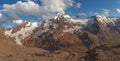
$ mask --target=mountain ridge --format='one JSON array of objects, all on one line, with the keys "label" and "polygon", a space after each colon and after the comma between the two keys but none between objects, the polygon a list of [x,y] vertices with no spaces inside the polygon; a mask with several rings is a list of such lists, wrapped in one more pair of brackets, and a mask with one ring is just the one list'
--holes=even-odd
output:
[{"label": "mountain ridge", "polygon": [[[24,26],[26,27],[19,27],[19,24],[17,27],[19,28],[12,28],[12,30],[17,29],[12,35],[11,31],[12,33],[11,29],[9,30],[4,30],[5,32],[6,33],[6,31],[11,33],[5,34],[4,38],[11,38],[12,41],[15,40],[13,41],[17,40],[14,38],[18,37],[22,37],[19,39],[22,44],[22,45],[17,44],[13,44],[11,48],[12,50],[11,49],[12,53],[14,50],[15,54],[11,53],[12,54],[6,53],[11,57],[15,57],[19,59],[19,57],[23,57],[22,59],[33,60],[38,60],[38,56],[40,60],[45,60],[50,61],[48,60],[54,61],[52,60],[61,61],[100,61],[110,61],[108,60],[114,61],[118,61],[120,57],[119,55],[120,48],[119,50],[120,42],[120,38],[119,30],[120,32],[119,24],[120,22],[119,18],[110,18],[99,16],[93,16],[93,17],[89,19],[85,19],[73,21],[76,20],[69,17],[71,16],[65,16],[61,16],[55,18],[49,19],[43,22],[40,26],[36,27],[33,27],[30,25],[28,24],[32,24],[33,23],[26,23]],[[24,34],[28,33],[27,35],[28,36],[20,35],[22,31]],[[30,57],[28,58],[24,57],[25,56],[29,56],[26,54],[29,54]],[[12,58],[8,58],[3,60],[7,61],[6,60],[8,59],[9,60]],[[0,51],[2,51],[9,47],[7,47],[2,50]],[[15,61],[18,59],[13,59],[13,61]],[[10,37],[14,35],[16,37]],[[100,22],[102,21],[107,21],[105,22]],[[9,41],[11,40],[8,41],[12,43],[14,42]],[[20,54],[18,55],[16,57],[16,54]],[[31,27],[33,28],[32,31],[31,28]],[[29,29],[27,30],[23,30],[25,29]],[[29,58],[32,57],[35,57],[33,58]],[[30,33],[28,30],[30,30]],[[4,32],[1,33],[4,34]],[[4,46],[2,44],[0,45]],[[14,49],[12,48],[13,46],[14,48]],[[27,24],[29,25],[28,27]],[[42,58],[44,57],[45,59]],[[2,43],[4,42],[0,42]],[[9,46],[11,46],[10,44]],[[7,51],[9,51],[8,49]],[[6,52],[5,50],[4,52]],[[25,53],[26,51],[27,53]],[[30,26],[30,29],[29,28]],[[25,38],[22,38],[23,37]],[[38,52],[39,51],[41,52]]]},{"label": "mountain ridge", "polygon": [[[26,44],[27,42],[26,40],[35,39],[34,41],[36,41],[36,37],[37,39],[38,40],[43,39],[47,37],[48,37],[52,38],[56,40],[58,38],[59,40],[59,37],[64,37],[64,33],[66,36],[66,32],[69,35],[71,35],[70,37],[67,36],[66,38],[68,37],[68,39],[71,38],[72,38],[71,36],[74,35],[73,37],[75,37],[75,39],[80,39],[77,41],[82,44],[79,40],[82,40],[79,38],[81,38],[79,34],[87,34],[85,35],[87,36],[83,35],[85,38],[89,36],[86,35],[90,34],[94,36],[97,36],[95,37],[89,37],[94,39],[96,39],[94,40],[98,43],[96,44],[100,44],[97,42],[101,42],[98,40],[102,40],[102,42],[100,43],[102,43],[106,40],[107,40],[108,35],[106,33],[110,34],[111,31],[114,35],[114,32],[119,33],[120,33],[120,28],[118,26],[120,25],[118,24],[120,21],[120,20],[119,20],[116,18],[110,18],[100,15],[93,16],[91,19],[85,20],[76,20],[72,19],[69,15],[60,15],[60,14],[56,16],[52,19],[49,19],[43,22],[40,26],[35,28],[33,26],[33,28],[30,32],[30,34],[27,30],[28,34],[29,35],[27,35],[21,39],[23,44],[24,45],[28,46],[33,45],[32,44],[36,45],[34,44],[38,44],[40,43],[40,45],[44,44],[40,42],[37,43],[36,43],[31,40],[30,44],[31,43],[30,45],[28,44],[30,43]],[[29,24],[31,23],[25,23],[25,24],[21,26],[21,27],[25,25],[27,28],[27,24]],[[22,35],[23,34],[17,36],[19,37],[16,38],[20,39],[18,38],[22,36]],[[65,40],[68,42],[70,41],[67,41],[67,39]],[[32,25],[28,26],[30,27]],[[50,39],[48,38],[48,39],[46,41]],[[57,43],[57,42],[58,41],[54,42]],[[117,35],[119,35],[118,33]],[[24,28],[25,30],[25,27]]]}]

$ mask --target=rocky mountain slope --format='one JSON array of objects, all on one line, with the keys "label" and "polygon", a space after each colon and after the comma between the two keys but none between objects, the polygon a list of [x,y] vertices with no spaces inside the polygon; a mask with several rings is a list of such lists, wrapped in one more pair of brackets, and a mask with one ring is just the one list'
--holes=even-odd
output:
[{"label": "rocky mountain slope", "polygon": [[[16,27],[12,29],[8,30],[5,31],[5,35],[9,37],[10,39],[15,40],[16,43],[21,45],[24,46],[31,48],[38,47],[35,49],[43,49],[47,51],[49,51],[50,52],[46,54],[51,55],[51,60],[58,61],[62,60],[63,61],[119,61],[120,59],[120,52],[119,54],[120,48],[120,19],[118,18],[111,18],[100,15],[94,16],[90,18],[86,19],[81,19],[79,20],[73,19],[68,15],[59,15],[47,20],[43,22],[40,26],[36,27],[35,28],[34,23],[26,23],[19,25]],[[38,56],[39,56],[39,54],[35,54]],[[44,55],[45,58],[47,55]],[[61,57],[64,56],[66,57]],[[50,57],[49,58],[50,60]]]},{"label": "rocky mountain slope", "polygon": [[[22,40],[23,45],[36,47],[45,49],[50,50],[57,50],[61,49],[65,50],[70,49],[71,52],[71,49],[80,49],[87,50],[86,47],[89,48],[95,48],[93,47],[103,45],[107,45],[111,46],[116,45],[120,43],[119,39],[120,35],[119,32],[120,34],[120,29],[118,24],[116,23],[120,22],[120,20],[118,19],[113,18],[115,19],[113,19],[102,16],[98,15],[100,16],[95,16],[87,21],[86,22],[84,25],[83,23],[78,21],[79,22],[72,22],[71,20],[67,20],[67,19],[63,17],[65,16],[58,16],[58,17],[54,19],[50,19],[44,22],[40,27],[36,28],[32,34],[26,38]],[[92,22],[89,22],[90,21]],[[82,47],[79,47],[80,46]]]}]

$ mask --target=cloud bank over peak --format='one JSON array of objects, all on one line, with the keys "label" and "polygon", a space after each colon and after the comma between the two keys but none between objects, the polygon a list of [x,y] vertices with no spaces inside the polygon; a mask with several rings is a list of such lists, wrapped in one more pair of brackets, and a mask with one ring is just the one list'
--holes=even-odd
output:
[{"label": "cloud bank over peak", "polygon": [[21,24],[25,22],[24,21],[20,19],[18,20],[13,20],[13,23],[17,24]]},{"label": "cloud bank over peak", "polygon": [[37,15],[37,14],[39,11],[39,5],[34,3],[35,2],[30,1],[26,2],[19,1],[15,4],[10,5],[8,4],[4,4],[3,7],[5,12],[10,14],[7,14],[11,17],[16,18],[18,18],[18,14],[22,14],[20,13],[24,14],[29,15]]},{"label": "cloud bank over peak", "polygon": [[46,0],[37,0],[41,2],[41,4],[36,3],[35,0],[25,0],[24,2],[22,1],[17,1],[17,3],[13,4],[3,4],[2,8],[3,8],[0,12],[0,13],[3,12],[9,17],[3,17],[5,18],[1,18],[6,15],[2,14],[1,13],[0,18],[3,22],[6,21],[10,21],[6,18],[10,17],[11,18],[13,19],[11,20],[16,20],[21,19],[20,15],[28,16],[32,15],[31,16],[43,17],[49,14],[57,13],[61,13],[65,14],[65,11],[67,8],[75,6],[76,3],[79,8],[81,4],[79,3],[78,5],[75,1],[74,3],[74,0],[48,0],[50,1]]},{"label": "cloud bank over peak", "polygon": [[41,5],[38,4],[34,2],[29,0],[30,1],[25,2],[19,1],[17,3],[13,4],[9,5],[11,4],[4,4],[3,7],[5,12],[10,13],[8,15],[14,18],[18,18],[19,17],[18,14],[22,14],[21,13],[25,15],[30,15],[41,16],[45,15],[49,13],[60,12],[65,13],[65,9],[67,9],[69,7],[73,6],[74,1],[72,0],[48,0],[50,1],[46,0],[39,0],[41,1]]},{"label": "cloud bank over peak", "polygon": [[[71,0],[50,0],[49,2],[48,0],[41,0],[42,3],[42,6],[43,6],[42,9],[44,8],[44,10],[46,10],[47,12],[62,12],[62,13],[66,13],[63,11],[69,7],[73,6],[74,1]],[[48,11],[47,10],[48,10]]]}]

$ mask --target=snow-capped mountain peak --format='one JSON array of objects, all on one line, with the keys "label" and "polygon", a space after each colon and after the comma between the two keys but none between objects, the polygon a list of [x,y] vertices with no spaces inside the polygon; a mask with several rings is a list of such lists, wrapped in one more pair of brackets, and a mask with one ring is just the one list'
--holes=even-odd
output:
[{"label": "snow-capped mountain peak", "polygon": [[110,18],[103,15],[96,15],[94,19],[95,22],[98,22],[106,26],[107,25],[112,24],[110,25],[115,25],[116,20],[117,22],[116,18]]},{"label": "snow-capped mountain peak", "polygon": [[36,27],[38,27],[38,23],[36,22],[29,22],[21,24],[14,28],[9,30],[6,30],[5,33],[6,36],[10,37],[15,40],[16,43],[22,45],[21,40],[22,40],[28,36],[31,35],[31,34]]},{"label": "snow-capped mountain peak", "polygon": [[10,37],[16,41],[16,43],[22,45],[22,44],[26,44],[26,43],[28,40],[29,38],[31,41],[31,38],[36,39],[40,39],[37,37],[42,37],[43,35],[46,36],[50,34],[57,35],[57,37],[61,37],[67,34],[68,33],[73,34],[77,32],[78,33],[80,33],[86,30],[87,31],[92,31],[94,34],[94,30],[95,32],[99,30],[96,28],[97,26],[103,29],[104,28],[108,27],[108,25],[112,27],[110,28],[115,27],[120,28],[116,26],[120,25],[117,23],[120,22],[117,18],[111,18],[100,15],[95,16],[91,18],[85,19],[73,19],[71,16],[67,15],[60,15],[60,14],[50,19],[48,19],[45,21],[44,21],[39,27],[37,22],[28,22],[21,24],[18,26],[9,30],[6,30],[5,33],[6,36]]}]

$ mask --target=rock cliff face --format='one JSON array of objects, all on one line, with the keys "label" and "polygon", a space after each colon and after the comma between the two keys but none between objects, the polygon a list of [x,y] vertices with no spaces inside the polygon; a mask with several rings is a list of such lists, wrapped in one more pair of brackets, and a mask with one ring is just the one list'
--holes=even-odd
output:
[{"label": "rock cliff face", "polygon": [[97,47],[95,46],[106,45],[113,46],[118,44],[120,43],[119,39],[120,35],[120,30],[117,24],[120,20],[116,19],[113,19],[102,16],[98,15],[100,16],[94,16],[86,22],[89,22],[83,25],[82,22],[76,22],[76,23],[66,19],[64,16],[58,16],[58,17],[54,19],[50,19],[44,22],[42,25],[35,29],[33,33],[29,36],[22,40],[23,45],[27,46],[31,47],[29,46],[41,48],[48,50],[68,50],[70,51],[74,49],[75,50],[77,50],[78,49],[87,51],[89,49]]},{"label": "rock cliff face", "polygon": [[34,33],[33,33],[29,36],[23,40],[22,41],[23,44],[27,46],[32,46],[42,48],[48,50],[55,50],[64,49],[62,50],[66,49],[70,49],[72,50],[74,48],[79,48],[77,47],[81,45],[82,48],[82,45],[84,50],[84,45],[83,47],[82,43],[78,37],[74,32],[74,26],[68,23],[66,19],[62,16],[61,16],[55,19],[51,19],[47,21],[44,22],[41,26],[34,30]]}]

